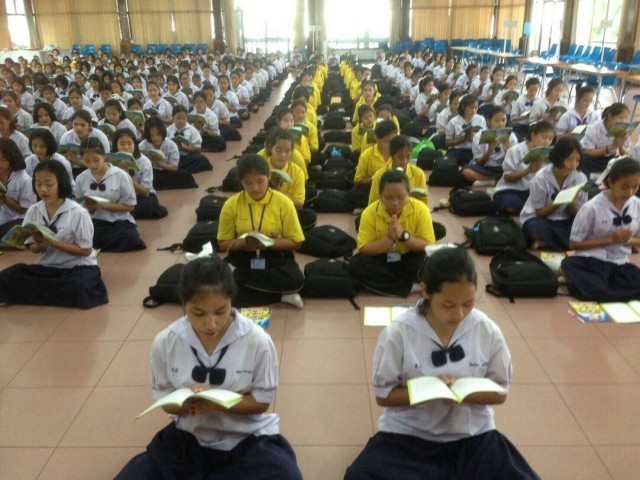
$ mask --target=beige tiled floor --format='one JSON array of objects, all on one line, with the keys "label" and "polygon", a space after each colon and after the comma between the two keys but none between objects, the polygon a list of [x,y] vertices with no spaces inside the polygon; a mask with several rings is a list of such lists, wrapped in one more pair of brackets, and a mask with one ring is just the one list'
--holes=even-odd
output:
[{"label": "beige tiled floor", "polygon": [[[0,308],[0,480],[111,479],[131,456],[143,450],[155,432],[168,422],[160,411],[135,422],[134,417],[151,402],[148,373],[149,348],[154,335],[182,314],[179,306],[168,305],[145,311],[140,303],[159,274],[170,265],[184,260],[180,254],[154,250],[180,241],[195,221],[194,209],[205,187],[218,185],[233,163],[226,160],[242,150],[270,112],[271,106],[263,108],[242,130],[245,142],[230,145],[226,153],[211,155],[215,171],[196,175],[200,189],[158,194],[171,213],[165,220],[139,222],[140,232],[150,248],[143,252],[100,255],[99,260],[110,295],[110,304],[90,311],[22,306]],[[508,402],[496,408],[496,424],[521,450],[544,479],[639,479],[640,461],[640,325],[582,325],[567,314],[567,297],[544,300],[519,299],[513,304],[484,293],[490,259],[477,257],[480,280],[477,306],[496,320],[505,334],[513,356],[514,380]],[[273,408],[281,417],[281,431],[293,445],[306,480],[338,480],[375,430],[379,411],[369,385],[373,352],[380,329],[361,327],[361,314],[345,300],[308,300],[303,311],[276,305],[269,329],[281,359],[280,385]],[[470,226],[475,219],[462,219],[439,211],[433,216],[448,227],[447,241],[462,241],[462,226]],[[330,223],[356,234],[351,215],[319,215],[320,224]],[[0,256],[0,267],[35,260],[30,254],[10,252]],[[398,301],[364,294],[357,299],[360,306],[392,304]],[[430,195],[434,202],[448,194],[447,188],[433,188]],[[301,265],[312,258],[299,255]],[[416,295],[400,302],[415,302]]]}]

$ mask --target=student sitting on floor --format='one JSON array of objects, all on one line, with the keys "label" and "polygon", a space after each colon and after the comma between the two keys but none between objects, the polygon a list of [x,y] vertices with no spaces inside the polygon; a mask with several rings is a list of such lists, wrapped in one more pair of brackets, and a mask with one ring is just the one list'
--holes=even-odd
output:
[{"label": "student sitting on floor", "polygon": [[27,137],[17,129],[17,126],[14,117],[6,107],[0,106],[0,138],[4,138],[11,139],[17,146],[23,157],[27,157],[32,153],[29,147],[29,142]]},{"label": "student sitting on floor", "polygon": [[480,72],[472,81],[469,86],[468,94],[473,95],[478,97],[482,93],[485,86],[489,80],[489,76],[491,71],[490,67],[485,65],[481,67]]},{"label": "student sitting on floor", "polygon": [[136,196],[131,177],[121,169],[113,166],[105,161],[105,151],[101,142],[93,137],[83,141],[81,145],[81,155],[88,168],[76,178],[75,193],[76,198],[93,196],[105,199],[106,203],[98,202],[86,197],[83,202],[85,207],[91,215],[94,228],[93,244],[94,248],[107,252],[120,252],[145,249],[146,245],[139,236],[135,221],[131,214],[136,204]]},{"label": "student sitting on floor", "polygon": [[379,429],[346,472],[345,480],[414,480],[429,478],[465,479],[482,478],[532,480],[539,478],[519,452],[504,435],[496,430],[492,405],[504,404],[508,394],[485,392],[471,393],[460,403],[437,399],[411,406],[407,385],[408,380],[423,376],[436,376],[449,386],[461,377],[487,377],[507,389],[512,380],[511,356],[502,332],[495,322],[474,307],[477,294],[477,272],[467,250],[462,248],[444,248],[434,253],[426,262],[420,275],[422,297],[415,306],[395,319],[379,336],[373,363],[373,388],[377,403],[385,409],[377,423]]},{"label": "student sitting on floor", "polygon": [[[236,127],[232,125],[230,112],[226,105],[221,100],[216,97],[216,91],[214,86],[209,84],[204,84],[202,91],[206,97],[206,105],[217,117],[221,136],[227,141],[240,141],[242,138]],[[242,126],[241,120],[237,117],[237,122],[240,122],[238,126]]]},{"label": "student sitting on floor", "polygon": [[58,121],[53,108],[50,104],[42,102],[38,102],[38,104],[34,106],[33,117],[34,122],[33,127],[37,127],[40,126],[49,128],[54,136],[57,143],[60,143],[61,138],[68,130]]},{"label": "student sitting on floor", "polygon": [[15,120],[17,128],[21,131],[23,131],[28,128],[34,123],[32,115],[31,115],[21,108],[18,98],[18,96],[13,90],[9,90],[2,93],[2,98],[4,105],[12,114]]},{"label": "student sitting on floor", "polygon": [[193,94],[193,109],[191,113],[205,116],[205,123],[197,122],[192,125],[198,130],[202,137],[202,150],[212,152],[221,152],[226,150],[226,140],[221,134],[218,117],[213,111],[206,107],[206,94],[200,91]]},{"label": "student sitting on floor", "polygon": [[503,88],[504,70],[502,66],[496,66],[493,70],[490,77],[490,81],[486,83],[484,87],[478,96],[478,100],[484,104],[492,104],[495,97]]},{"label": "student sitting on floor", "polygon": [[514,132],[520,141],[525,138],[528,132],[530,124],[529,117],[530,112],[536,102],[540,100],[537,95],[540,87],[540,80],[536,77],[531,77],[526,81],[525,86],[526,93],[520,96],[512,105],[511,114],[509,119]]},{"label": "student sitting on floor", "polygon": [[[553,78],[547,85],[547,89],[545,93],[545,98],[535,102],[530,112],[529,119],[530,123],[534,123],[542,120],[549,121],[554,127],[564,111],[566,111],[568,107],[565,101],[560,98],[564,89],[564,83],[562,78]],[[557,107],[555,112],[550,111],[553,107]]]},{"label": "student sitting on floor", "polygon": [[376,172],[385,166],[391,157],[390,150],[390,142],[398,133],[396,126],[393,122],[389,120],[378,122],[375,129],[375,135],[378,142],[374,145],[369,147],[361,153],[360,157],[354,178],[354,187],[348,191],[348,198],[351,206],[353,207],[355,215],[359,214],[368,204],[368,201],[373,177]]},{"label": "student sitting on floor", "polygon": [[73,192],[67,171],[59,161],[46,160],[36,166],[33,179],[32,193],[37,195],[42,199],[30,207],[24,218],[24,224],[29,223],[44,225],[54,232],[56,239],[55,243],[46,239],[38,232],[25,242],[30,251],[40,255],[36,265],[16,264],[0,272],[0,303],[48,305],[89,308],[108,303],[108,298],[95,255],[92,255],[93,227],[89,213],[81,206],[71,199]]},{"label": "student sitting on floor", "polygon": [[[237,168],[243,191],[236,194],[225,202],[220,217],[217,237],[221,252],[229,252],[225,260],[235,268],[234,277],[239,287],[239,292],[233,304],[239,307],[265,305],[280,302],[289,303],[299,308],[303,308],[303,303],[299,293],[304,284],[304,278],[294,257],[294,251],[299,248],[304,237],[293,202],[285,195],[268,187],[271,175],[268,163],[263,157],[249,154],[238,160]],[[238,238],[246,233],[260,233],[273,239],[274,245],[266,249],[259,241],[251,237]]]},{"label": "student sitting on floor", "polygon": [[51,131],[46,128],[36,128],[32,133],[29,139],[29,147],[34,153],[26,158],[25,157],[26,173],[32,178],[36,166],[43,161],[48,160],[54,160],[62,163],[69,175],[72,188],[76,185],[73,177],[71,163],[65,158],[57,152],[57,144]]},{"label": "student sitting on floor", "polygon": [[379,188],[380,199],[375,201],[366,208],[362,214],[357,238],[359,253],[349,260],[349,271],[363,286],[377,294],[406,297],[412,290],[413,284],[417,282],[417,272],[424,258],[426,246],[436,242],[429,208],[423,203],[409,196],[410,186],[409,180],[404,172],[394,169],[385,171],[380,179]]},{"label": "student sitting on floor", "polygon": [[159,479],[171,471],[172,478],[223,478],[264,480],[274,478],[285,480],[301,480],[302,476],[296,464],[295,454],[287,441],[279,432],[277,413],[266,413],[274,400],[278,383],[278,357],[270,336],[232,306],[236,288],[229,266],[216,257],[195,260],[187,264],[182,273],[178,289],[186,314],[157,335],[152,346],[151,357],[152,391],[155,398],[159,399],[181,388],[190,388],[194,393],[217,387],[243,395],[242,401],[228,409],[209,401],[193,400],[181,407],[164,407],[165,412],[171,416],[172,422],[155,435],[145,452],[134,457],[117,476],[117,480]]},{"label": "student sitting on floor", "polygon": [[438,94],[438,98],[431,104],[428,115],[429,123],[432,127],[436,125],[436,119],[439,113],[448,107],[449,101],[450,96],[452,92],[452,87],[446,83],[441,85]]},{"label": "student sitting on floor", "polygon": [[164,218],[168,213],[166,208],[159,204],[156,193],[153,187],[153,169],[151,161],[144,155],[141,154],[135,135],[130,129],[119,129],[114,133],[113,140],[113,152],[122,152],[132,154],[138,167],[138,170],[128,170],[118,164],[114,165],[121,168],[131,177],[136,194],[136,206],[132,213],[133,219],[153,219]]},{"label": "student sitting on floor", "polygon": [[578,299],[600,302],[624,302],[640,299],[640,269],[629,261],[632,248],[640,249],[640,200],[635,196],[640,186],[640,164],[636,161],[628,158],[619,160],[613,165],[606,181],[609,188],[589,201],[579,210],[571,229],[570,248],[576,250],[575,255],[563,259],[560,272],[567,280],[570,293]]},{"label": "student sitting on floor", "polygon": [[573,138],[563,138],[557,142],[549,156],[550,163],[537,172],[531,181],[529,188],[529,196],[521,212],[520,217],[523,232],[528,241],[533,244],[533,249],[542,248],[553,250],[564,251],[569,250],[569,242],[572,223],[575,216],[580,208],[587,200],[587,192],[581,192],[572,203],[565,205],[554,205],[553,202],[559,191],[587,182],[586,176],[578,170],[580,163],[582,152],[579,142]]},{"label": "student sitting on floor", "polygon": [[[165,125],[161,119],[157,117],[150,117],[145,124],[144,139],[140,144],[140,150],[151,160],[153,167],[153,187],[157,190],[166,190],[175,189],[196,188],[197,185],[191,173],[178,167],[180,158],[178,147],[176,143],[167,138],[167,130]],[[162,152],[161,156],[151,150]]]},{"label": "student sitting on floor", "polygon": [[[595,94],[595,90],[590,86],[586,85],[576,89],[575,106],[563,114],[556,125],[556,137],[559,139],[572,135],[573,130],[580,125],[587,126],[599,120],[597,113],[591,107]],[[582,137],[579,134],[578,138]]]},{"label": "student sitting on floor", "polygon": [[307,120],[306,112],[308,107],[306,101],[303,99],[298,99],[292,102],[291,108],[294,114],[294,121],[296,126],[301,126],[303,129],[303,135],[307,138],[311,157],[311,163],[315,162],[320,163],[324,160],[324,153],[319,151],[320,144],[318,136],[318,132],[317,125],[312,123]]},{"label": "student sitting on floor", "polygon": [[448,149],[447,154],[455,158],[458,162],[459,166],[467,165],[473,158],[472,145],[472,141],[477,129],[482,129],[486,128],[486,122],[485,118],[477,114],[478,106],[478,101],[476,97],[468,95],[462,98],[458,107],[457,115],[450,120],[446,128],[446,140],[445,144]]},{"label": "student sitting on floor", "polygon": [[377,92],[377,88],[374,82],[368,81],[362,82],[362,95],[358,101],[355,105],[354,114],[352,120],[352,125],[356,126],[359,120],[358,113],[358,106],[365,104],[374,107],[375,102],[382,96]]},{"label": "student sitting on floor", "polygon": [[218,80],[218,87],[219,89],[216,93],[216,97],[226,105],[230,113],[230,121],[232,125],[238,128],[242,127],[242,121],[250,118],[250,114],[246,108],[242,108],[237,94],[230,88],[230,81],[228,77],[224,75],[221,75]]},{"label": "student sitting on floor", "polygon": [[117,129],[129,129],[135,136],[137,140],[141,137],[136,127],[126,116],[121,103],[117,100],[112,98],[107,101],[105,105],[105,115],[103,119],[98,122],[98,125],[108,124]]},{"label": "student sitting on floor", "polygon": [[212,170],[213,168],[210,162],[201,152],[202,138],[196,128],[189,124],[187,120],[188,116],[188,110],[181,105],[177,105],[173,110],[173,118],[174,122],[171,126],[167,127],[167,137],[177,144],[180,156],[179,168],[191,173]]},{"label": "student sitting on floor", "polygon": [[[474,135],[472,144],[473,160],[461,170],[461,174],[467,182],[472,183],[476,181],[497,180],[501,178],[503,173],[502,164],[504,160],[506,153],[512,146],[517,144],[517,136],[512,132],[507,140],[497,138],[491,142],[482,144],[480,142],[483,130]],[[505,128],[507,121],[507,115],[503,108],[499,107],[495,107],[491,112],[488,118],[488,129],[497,130]]]},{"label": "student sitting on floor", "polygon": [[161,97],[163,93],[159,84],[155,81],[150,81],[147,85],[147,89],[149,97],[148,101],[145,102],[143,106],[143,110],[153,109],[153,110],[157,111],[157,115],[163,122],[166,126],[172,124],[172,105],[165,99]]},{"label": "student sitting on floor", "polygon": [[[100,141],[106,154],[110,152],[110,145],[107,136],[101,131],[93,127],[90,114],[84,110],[80,110],[71,117],[72,130],[67,131],[61,138],[60,145],[65,146],[69,144],[78,145],[87,139],[94,138]],[[69,150],[64,156],[71,164],[74,177],[76,177],[87,168],[81,156],[76,150]]]},{"label": "student sitting on floor", "polygon": [[84,105],[84,97],[81,91],[74,87],[69,93],[69,101],[70,105],[64,112],[61,120],[64,125],[71,128],[71,118],[75,112],[82,110],[88,111],[94,123],[98,123],[98,118],[95,111],[91,107]]},{"label": "student sitting on floor", "polygon": [[32,185],[32,178],[27,174],[24,158],[15,142],[9,138],[0,138],[0,181],[5,189],[0,188],[0,239],[15,225],[20,225],[27,211],[37,200]]},{"label": "student sitting on floor", "polygon": [[351,134],[351,143],[352,159],[358,159],[362,150],[366,150],[370,146],[376,143],[375,131],[376,121],[375,112],[373,108],[367,105],[361,105],[358,112],[359,120],[359,124],[352,129]]},{"label": "student sitting on floor", "polygon": [[290,130],[293,138],[294,138],[295,149],[301,154],[307,166],[311,160],[311,152],[307,138],[300,129],[295,129],[294,111],[288,108],[280,107],[276,116],[276,120],[279,127],[283,129]]},{"label": "student sitting on floor", "polygon": [[451,92],[448,100],[449,104],[439,112],[436,117],[436,128],[438,136],[441,137],[441,143],[443,148],[445,148],[446,134],[446,129],[448,124],[457,114],[462,94],[461,92]]},{"label": "student sitting on floor", "polygon": [[430,122],[429,119],[429,113],[431,106],[435,101],[435,96],[439,93],[435,89],[433,77],[428,76],[421,79],[418,85],[420,92],[416,98],[414,105],[415,117],[413,121],[424,127],[428,126]]},{"label": "student sitting on floor", "polygon": [[609,161],[619,153],[621,155],[627,155],[631,149],[631,145],[629,133],[625,128],[615,137],[609,135],[609,131],[619,122],[626,122],[629,115],[629,108],[623,103],[614,103],[603,110],[601,118],[588,126],[580,142],[584,150],[584,154],[581,165],[581,171],[588,176],[599,173],[604,171]]},{"label": "student sitting on floor", "polygon": [[544,166],[543,157],[525,164],[523,160],[530,150],[541,147],[547,147],[551,144],[554,134],[553,125],[545,120],[531,125],[527,140],[511,147],[507,153],[502,164],[503,174],[495,188],[494,199],[498,212],[511,215],[519,215],[529,195],[529,185],[536,172]]}]

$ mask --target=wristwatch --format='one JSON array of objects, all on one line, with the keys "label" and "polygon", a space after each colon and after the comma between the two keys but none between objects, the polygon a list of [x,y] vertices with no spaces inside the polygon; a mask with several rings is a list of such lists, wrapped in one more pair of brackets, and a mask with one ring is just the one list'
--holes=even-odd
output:
[{"label": "wristwatch", "polygon": [[408,231],[403,231],[399,238],[400,243],[401,242],[405,242],[409,240],[411,235],[410,234]]}]

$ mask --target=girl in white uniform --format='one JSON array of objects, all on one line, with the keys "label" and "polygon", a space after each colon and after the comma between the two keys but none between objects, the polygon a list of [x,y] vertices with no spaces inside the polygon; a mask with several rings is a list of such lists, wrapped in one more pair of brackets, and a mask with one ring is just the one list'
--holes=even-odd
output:
[{"label": "girl in white uniform", "polygon": [[25,170],[25,161],[15,142],[9,138],[0,138],[0,181],[5,188],[0,188],[0,238],[15,225],[20,225],[28,208],[36,202],[36,197],[32,187],[32,180]]},{"label": "girl in white uniform", "polygon": [[577,126],[582,125],[587,126],[599,120],[596,112],[591,107],[595,93],[592,87],[585,85],[576,90],[575,106],[562,115],[556,126],[556,135],[558,139],[571,135],[573,131]]},{"label": "girl in white uniform", "polygon": [[23,157],[26,157],[32,153],[29,147],[28,138],[18,130],[15,119],[9,110],[5,107],[0,107],[0,138],[7,138],[14,141]]},{"label": "girl in white uniform", "polygon": [[62,163],[69,176],[72,189],[75,185],[72,173],[72,168],[70,162],[60,154],[56,153],[57,144],[50,130],[45,128],[36,128],[33,132],[29,140],[30,149],[35,153],[25,158],[26,169],[27,173],[33,178],[33,172],[38,164],[46,160],[54,160]]},{"label": "girl in white uniform", "polygon": [[[188,123],[188,110],[180,104],[173,109],[173,117],[174,123],[167,128],[167,136],[177,144],[180,156],[179,168],[187,171],[191,173],[196,173],[213,169],[211,163],[201,152],[202,138],[197,129]],[[182,142],[178,139],[186,139]]]},{"label": "girl in white uniform", "polygon": [[546,249],[565,251],[569,250],[569,239],[573,220],[579,209],[587,200],[587,194],[582,191],[570,205],[554,205],[553,202],[559,191],[587,182],[586,176],[578,170],[581,158],[582,150],[578,141],[573,138],[562,138],[554,147],[549,156],[550,164],[542,168],[534,177],[530,184],[529,191],[529,197],[520,214],[520,219],[524,235],[530,242],[542,244]]},{"label": "girl in white uniform", "polygon": [[221,152],[226,150],[226,143],[225,138],[221,135],[219,121],[217,115],[207,107],[205,92],[199,91],[193,95],[193,109],[191,113],[203,115],[207,122],[201,127],[200,131],[202,138],[202,151]]},{"label": "girl in white uniform", "polygon": [[135,136],[138,141],[141,136],[136,127],[126,116],[122,107],[122,105],[117,99],[109,99],[105,105],[105,116],[97,125],[102,125],[106,123],[111,125],[118,130],[123,129],[129,129]]},{"label": "girl in white uniform", "polygon": [[470,94],[461,99],[456,116],[449,121],[446,128],[446,145],[448,148],[447,155],[450,155],[457,159],[459,167],[469,164],[473,157],[472,146],[472,141],[477,129],[482,129],[486,128],[486,121],[484,117],[476,113],[478,110],[478,99]]},{"label": "girl in white uniform", "polygon": [[[92,126],[92,120],[90,114],[84,110],[80,110],[71,117],[72,130],[67,131],[61,138],[60,145],[68,145],[70,144],[79,145],[86,140],[93,138],[97,139],[100,143],[105,153],[110,153],[110,145],[107,136],[101,131]],[[74,151],[69,151],[65,154],[65,158],[72,164],[72,169],[74,177],[76,177],[87,168],[81,155]]]},{"label": "girl in white uniform", "polygon": [[119,252],[144,249],[145,245],[138,233],[135,221],[131,214],[136,204],[136,196],[131,177],[121,169],[113,166],[105,162],[105,152],[100,140],[90,138],[82,142],[81,149],[81,155],[88,168],[76,178],[75,194],[76,198],[91,196],[100,197],[109,201],[105,203],[99,203],[88,198],[84,200],[84,204],[92,217],[94,228],[94,248],[107,252]]},{"label": "girl in white uniform", "polygon": [[46,127],[50,129],[57,143],[60,144],[62,137],[67,131],[67,130],[58,120],[56,116],[55,111],[51,105],[47,103],[40,102],[34,107],[33,116],[34,123],[32,127]]},{"label": "girl in white uniform", "polygon": [[162,92],[158,83],[154,81],[150,81],[148,84],[148,90],[149,99],[143,104],[143,110],[153,109],[158,112],[157,116],[162,120],[165,125],[170,125],[172,122],[172,106],[168,101],[161,97]]},{"label": "girl in white uniform", "polygon": [[541,84],[537,77],[531,77],[526,81],[525,86],[526,93],[522,95],[513,103],[510,118],[510,122],[519,141],[521,141],[527,136],[530,124],[529,117],[530,111],[536,103],[541,100],[537,95]]},{"label": "girl in white uniform", "polygon": [[371,438],[363,451],[347,470],[344,480],[413,480],[430,478],[465,479],[477,478],[514,479],[539,479],[515,447],[495,427],[493,405],[504,404],[508,395],[489,392],[470,393],[461,403],[437,399],[410,406],[407,380],[423,376],[436,376],[449,386],[462,377],[487,377],[507,389],[512,380],[512,366],[510,353],[500,328],[482,312],[474,308],[477,291],[477,273],[466,248],[444,248],[434,253],[424,264],[421,275],[422,299],[412,308],[394,320],[379,336],[373,363],[373,389],[378,405],[385,407],[378,423],[379,431]]},{"label": "girl in white uniform", "polygon": [[183,269],[178,290],[184,305],[185,315],[157,335],[152,346],[151,357],[152,393],[158,400],[180,388],[188,388],[197,393],[214,387],[230,390],[243,395],[242,401],[229,409],[204,400],[192,400],[182,407],[163,407],[173,420],[153,438],[146,451],[133,458],[116,477],[117,480],[133,480],[163,478],[171,471],[171,478],[230,479],[265,479],[301,480],[302,476],[297,466],[294,452],[285,438],[279,434],[279,416],[274,413],[266,413],[275,398],[278,381],[278,357],[270,336],[231,306],[236,289],[232,274],[227,264],[215,257],[191,261]]},{"label": "girl in white uniform", "polygon": [[96,259],[92,254],[93,227],[89,213],[71,198],[72,190],[68,174],[61,162],[46,160],[36,166],[34,174],[35,191],[42,200],[30,207],[24,219],[24,223],[33,223],[45,225],[55,233],[56,243],[50,243],[38,232],[25,242],[31,252],[41,254],[36,265],[16,264],[0,272],[0,303],[65,306],[83,308],[89,308],[108,303],[108,297]]},{"label": "girl in white uniform", "polygon": [[[567,111],[568,107],[565,101],[560,98],[564,88],[563,78],[553,78],[548,84],[544,99],[535,102],[535,103],[531,109],[529,116],[530,123],[534,123],[543,120],[551,122],[554,126],[562,115],[561,110]],[[561,109],[554,113],[550,112],[553,107]]]},{"label": "girl in white uniform", "polygon": [[562,261],[560,273],[567,279],[569,291],[575,298],[599,302],[624,302],[640,299],[640,269],[629,261],[632,248],[640,249],[640,199],[635,196],[640,186],[640,164],[633,159],[623,158],[614,163],[607,179],[608,189],[593,198],[582,207],[575,218],[571,231],[570,246],[576,253]]}]

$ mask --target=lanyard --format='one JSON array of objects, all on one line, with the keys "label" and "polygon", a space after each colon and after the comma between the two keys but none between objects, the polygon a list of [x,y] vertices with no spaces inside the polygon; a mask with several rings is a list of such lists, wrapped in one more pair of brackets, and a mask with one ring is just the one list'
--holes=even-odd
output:
[{"label": "lanyard", "polygon": [[[273,194],[273,192],[267,203],[268,204],[263,204],[263,207],[257,231],[260,232],[261,230],[264,218],[267,205],[269,204],[272,198]],[[251,204],[248,204],[248,208],[250,213],[250,216],[252,231],[256,231],[255,228],[253,212]]]}]

